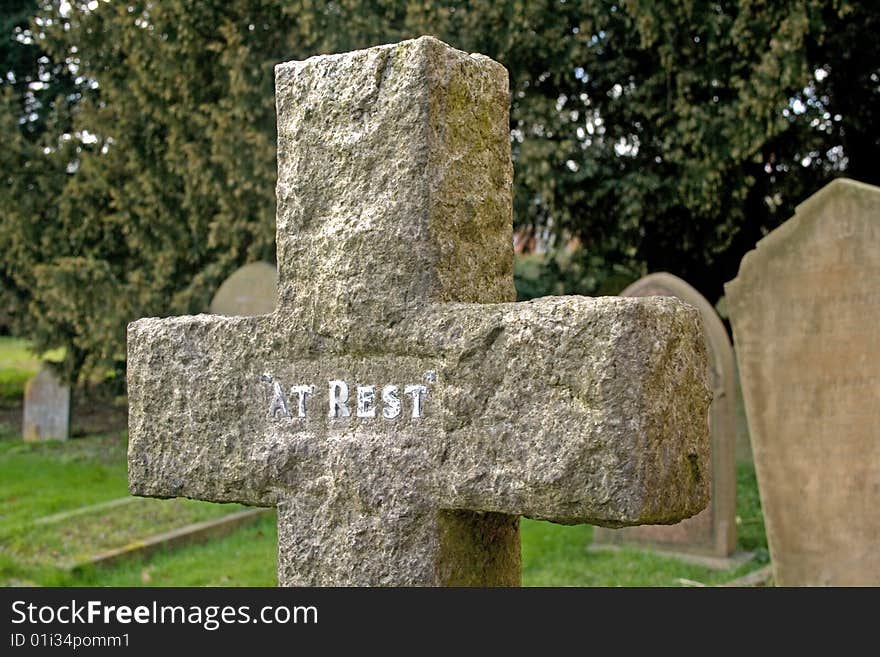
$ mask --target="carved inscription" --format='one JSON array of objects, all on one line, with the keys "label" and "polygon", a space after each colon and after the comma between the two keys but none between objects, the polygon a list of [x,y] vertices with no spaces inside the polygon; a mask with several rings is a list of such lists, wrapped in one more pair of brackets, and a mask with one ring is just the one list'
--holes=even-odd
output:
[{"label": "carved inscription", "polygon": [[[423,416],[429,387],[423,384],[406,384],[402,386],[391,384],[381,386],[371,385],[356,385],[351,389],[346,381],[339,379],[329,380],[326,385],[326,401],[316,400],[319,388],[312,384],[298,384],[286,387],[271,374],[267,373],[262,376],[262,383],[267,386],[268,416],[273,419],[307,418],[317,405],[325,405],[328,419],[355,417],[369,420],[380,416],[387,420],[395,420],[403,414],[406,405],[410,419],[419,419]],[[436,381],[436,373],[427,371],[424,379],[431,384]]]}]

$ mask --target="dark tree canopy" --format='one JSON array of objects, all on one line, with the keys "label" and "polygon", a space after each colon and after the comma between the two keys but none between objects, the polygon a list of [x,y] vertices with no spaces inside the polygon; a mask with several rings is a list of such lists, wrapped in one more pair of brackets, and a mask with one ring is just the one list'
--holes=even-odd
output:
[{"label": "dark tree canopy", "polygon": [[[71,379],[95,368],[124,369],[126,323],[136,317],[201,312],[224,277],[245,261],[273,258],[275,155],[273,67],[277,62],[355,49],[430,33],[461,49],[485,53],[509,67],[512,94],[511,131],[516,169],[515,222],[554,237],[557,244],[581,243],[565,271],[552,263],[520,290],[526,297],[550,289],[581,293],[615,292],[620,276],[664,269],[684,277],[714,301],[757,239],[790,216],[795,205],[838,174],[877,184],[879,74],[878,15],[864,3],[805,0],[795,3],[713,2],[504,1],[436,2],[339,0],[331,2],[265,0],[85,2],[7,2],[0,11],[3,71],[0,236],[2,294],[20,333],[33,339],[38,349],[66,346],[65,374]],[[28,93],[27,84],[43,75],[49,87]],[[26,104],[37,96],[41,109],[32,121]],[[33,43],[15,36],[29,28]]]},{"label": "dark tree canopy", "polygon": [[37,0],[7,0],[0,8],[0,130],[3,136],[0,156],[0,253],[4,253],[0,269],[0,327],[14,327],[25,332],[32,330],[33,324],[14,321],[26,319],[34,251],[40,247],[41,224],[53,214],[53,205],[60,196],[66,177],[68,144],[58,144],[58,136],[70,132],[72,107],[78,98],[74,77],[66,67],[51,60],[39,35],[41,28],[32,22],[39,8]]}]

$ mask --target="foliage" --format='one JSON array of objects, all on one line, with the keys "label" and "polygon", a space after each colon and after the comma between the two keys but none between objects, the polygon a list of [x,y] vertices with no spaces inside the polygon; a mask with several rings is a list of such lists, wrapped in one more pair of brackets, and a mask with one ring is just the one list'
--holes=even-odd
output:
[{"label": "foliage", "polygon": [[[878,17],[867,5],[841,0],[804,0],[794,3],[613,0],[473,1],[340,0],[330,3],[273,0],[82,2],[43,0],[31,26],[51,80],[70,79],[73,87],[34,124],[22,123],[21,90],[5,88],[0,123],[5,146],[0,156],[0,238],[2,294],[14,302],[19,331],[35,340],[38,350],[65,346],[64,375],[72,379],[93,368],[124,369],[124,324],[139,317],[204,311],[213,290],[238,264],[273,256],[275,148],[272,70],[275,62],[353,49],[430,33],[459,48],[486,53],[508,66],[512,92],[511,131],[516,169],[515,219],[519,226],[550,231],[560,245],[575,237],[584,247],[569,259],[577,284],[562,282],[562,289],[597,294],[622,272],[638,275],[661,268],[685,277],[714,302],[755,240],[789,216],[795,204],[844,170],[867,182],[880,182],[874,162],[879,148],[874,116],[878,91]],[[34,2],[4,5],[2,27],[7,30]],[[9,71],[27,61],[17,41],[3,61]]]},{"label": "foliage", "polygon": [[551,295],[563,295],[586,294],[598,296],[615,295],[639,277],[637,272],[617,263],[608,263],[598,254],[588,255],[581,248],[574,251],[552,251],[548,253],[533,253],[516,256],[514,262],[514,279],[518,300],[526,300]]},{"label": "foliage", "polygon": [[[706,3],[683,1],[667,3],[627,2],[622,12],[607,6],[609,19],[595,21],[587,30],[605,32],[584,70],[595,75],[585,85],[588,99],[596,99],[602,120],[604,146],[588,148],[567,200],[574,227],[590,250],[617,252],[643,267],[643,271],[667,270],[686,278],[713,302],[722,294],[722,283],[735,277],[742,254],[767,232],[792,215],[795,206],[844,168],[868,182],[880,182],[871,160],[878,154],[870,107],[876,106],[880,60],[876,40],[871,35],[879,17],[866,4],[813,1],[793,3],[734,2]],[[858,85],[859,113],[842,109],[849,101],[837,91]],[[858,123],[868,152],[855,153],[848,136]],[[596,222],[581,223],[583,217],[615,217],[597,228]],[[839,35],[848,34],[852,40],[845,44]]]},{"label": "foliage", "polygon": [[38,0],[4,0],[0,18],[0,34],[4,37],[0,42],[0,70],[2,77],[0,83],[21,131],[32,138],[44,132],[54,111],[70,111],[68,94],[75,94],[76,84],[72,73],[64,63],[52,62],[36,32],[40,32],[40,26],[30,24],[39,9]]},{"label": "foliage", "polygon": [[[93,83],[79,99],[74,116],[74,138],[42,146],[53,169],[30,176],[9,174],[22,188],[10,190],[11,210],[1,218],[8,276],[21,297],[29,300],[28,334],[40,350],[56,346],[67,347],[64,374],[69,380],[97,368],[124,369],[126,322],[139,317],[201,312],[220,279],[242,261],[269,257],[272,251],[272,189],[274,150],[271,65],[281,54],[265,58],[275,36],[232,20],[230,8],[186,2],[132,6],[117,3],[73,8],[65,19],[54,6],[55,22],[44,21],[45,44],[57,61],[68,61]],[[23,143],[21,163],[34,161]],[[21,168],[9,164],[3,170],[15,172]],[[240,17],[247,2],[236,7]],[[22,207],[22,200],[40,207]],[[8,125],[14,118],[4,113]]]},{"label": "foliage", "polygon": [[3,135],[3,147],[0,152],[0,252],[4,254],[0,274],[0,330],[17,329],[19,333],[33,330],[35,324],[27,322],[26,310],[30,297],[29,289],[33,287],[32,255],[50,245],[42,241],[42,226],[54,220],[53,204],[57,202],[62,192],[68,156],[66,148],[56,149],[56,139],[70,130],[72,105],[76,102],[75,84],[72,76],[65,66],[52,62],[31,23],[38,8],[38,0],[9,0],[0,7],[0,129]]},{"label": "foliage", "polygon": [[[26,341],[5,336],[0,336],[0,409],[21,404],[26,382],[39,372],[40,360],[34,357],[29,345]],[[44,361],[59,362],[63,360],[63,354],[60,350],[44,353]]]}]

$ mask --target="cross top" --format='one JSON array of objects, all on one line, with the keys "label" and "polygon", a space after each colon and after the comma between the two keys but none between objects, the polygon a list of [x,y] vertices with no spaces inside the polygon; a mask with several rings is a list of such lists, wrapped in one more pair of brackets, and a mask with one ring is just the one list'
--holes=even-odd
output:
[{"label": "cross top", "polygon": [[428,36],[403,43],[279,65],[276,69],[279,144],[278,221],[279,304],[274,314],[260,317],[204,316],[138,320],[129,326],[130,488],[133,494],[190,497],[279,507],[279,582],[286,585],[515,584],[519,583],[519,515],[568,523],[589,522],[614,526],[675,521],[698,512],[708,500],[705,359],[698,312],[673,298],[551,298],[512,304],[511,170],[506,70],[484,56],[464,54]]},{"label": "cross top", "polygon": [[412,41],[276,66],[279,153],[277,245],[280,280],[279,306],[321,326],[341,328],[346,335],[371,319],[384,323],[402,308],[435,302],[500,302],[513,300],[511,187],[512,175],[507,119],[508,93],[506,69],[487,57],[459,52],[428,36]]}]

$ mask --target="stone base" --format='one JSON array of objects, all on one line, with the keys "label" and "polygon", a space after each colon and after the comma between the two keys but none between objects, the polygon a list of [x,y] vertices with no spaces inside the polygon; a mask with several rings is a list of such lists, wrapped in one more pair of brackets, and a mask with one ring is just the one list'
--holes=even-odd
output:
[{"label": "stone base", "polygon": [[673,548],[665,546],[648,546],[641,544],[613,544],[591,543],[585,548],[589,552],[617,552],[625,548],[653,553],[658,555],[677,559],[692,564],[720,571],[739,567],[751,560],[754,556],[754,552],[736,552],[726,557],[688,552],[678,551]]}]

